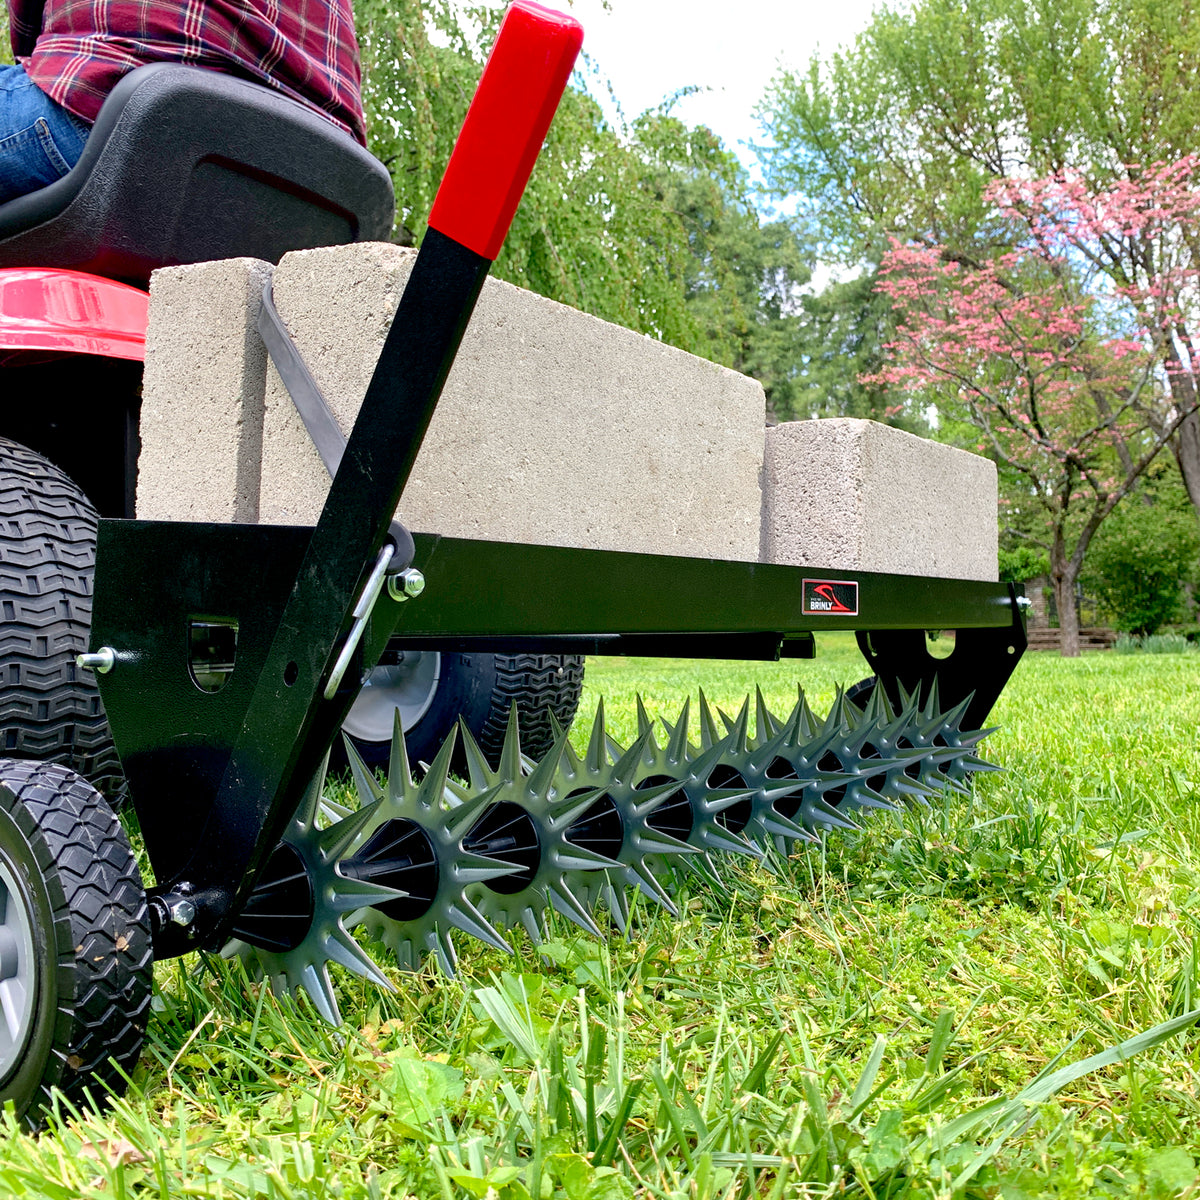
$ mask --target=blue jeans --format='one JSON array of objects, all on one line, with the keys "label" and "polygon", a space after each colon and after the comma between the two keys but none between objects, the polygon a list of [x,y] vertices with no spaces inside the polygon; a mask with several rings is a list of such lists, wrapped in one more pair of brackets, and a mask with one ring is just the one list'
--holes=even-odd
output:
[{"label": "blue jeans", "polygon": [[21,66],[0,66],[0,204],[54,182],[66,174],[79,159],[91,127],[61,106],[32,82]]}]

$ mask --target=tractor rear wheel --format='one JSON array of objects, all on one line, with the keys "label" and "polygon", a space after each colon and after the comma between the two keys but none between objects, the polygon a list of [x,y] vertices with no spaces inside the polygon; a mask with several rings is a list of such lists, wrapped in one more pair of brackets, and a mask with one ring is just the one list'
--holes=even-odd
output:
[{"label": "tractor rear wheel", "polygon": [[78,1106],[88,1090],[96,1101],[124,1089],[124,1076],[134,1068],[142,1046],[151,999],[153,953],[146,899],[136,861],[117,817],[94,788],[74,772],[62,765],[0,759],[0,1104],[10,1100],[31,1125],[51,1106],[54,1088]]},{"label": "tractor rear wheel", "polygon": [[14,442],[0,438],[0,755],[66,763],[115,800],[119,799],[123,776],[93,676],[76,668],[76,656],[87,649],[91,614],[97,514],[79,487],[48,460]]},{"label": "tractor rear wheel", "polygon": [[584,669],[582,656],[556,655],[390,651],[369,676],[343,727],[369,766],[387,766],[395,714],[399,713],[411,762],[431,762],[460,715],[491,762],[498,760],[512,703],[517,705],[522,751],[532,758],[541,758],[554,742],[550,712],[564,728],[572,723],[580,698]]}]

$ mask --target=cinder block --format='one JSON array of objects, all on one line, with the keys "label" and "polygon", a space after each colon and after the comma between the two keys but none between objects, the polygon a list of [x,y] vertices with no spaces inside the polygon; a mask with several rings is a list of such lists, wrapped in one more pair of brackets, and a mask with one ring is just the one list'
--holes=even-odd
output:
[{"label": "cinder block", "polygon": [[783,424],[767,430],[764,459],[762,553],[763,561],[796,565],[995,581],[998,577],[997,474],[990,460],[868,420],[834,418]]},{"label": "cinder block", "polygon": [[[411,528],[462,536],[989,580],[997,576],[996,477],[992,463],[866,420],[832,419],[776,426],[763,437],[764,403],[760,385],[741,375],[498,281],[488,281],[398,511]],[[245,259],[166,269],[153,276],[137,512],[158,519],[311,523],[317,518],[329,485],[324,469],[254,329],[261,290],[272,271],[266,263]],[[411,269],[414,252],[378,243],[289,254],[274,272],[275,302],[344,429],[349,431]]]},{"label": "cinder block", "polygon": [[[466,537],[751,560],[759,553],[764,396],[757,381],[495,279],[488,279],[397,512],[410,528]],[[375,244],[300,251],[284,257],[272,280],[276,305],[344,430],[350,430],[416,254],[397,247]],[[328,489],[328,477],[272,367],[267,382],[260,512],[264,522],[315,522]]]},{"label": "cinder block", "polygon": [[161,269],[153,273],[140,428],[142,449],[138,465],[137,514],[147,519],[256,522],[259,516],[260,468],[267,355],[255,327],[261,292],[273,269],[267,262],[242,258]]}]

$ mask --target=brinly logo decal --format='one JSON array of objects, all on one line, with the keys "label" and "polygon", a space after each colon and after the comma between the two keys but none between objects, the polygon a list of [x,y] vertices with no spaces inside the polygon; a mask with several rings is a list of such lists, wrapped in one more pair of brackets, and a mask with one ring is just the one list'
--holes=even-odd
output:
[{"label": "brinly logo decal", "polygon": [[802,611],[807,614],[832,615],[858,615],[858,583],[854,581],[806,580],[803,583]]}]

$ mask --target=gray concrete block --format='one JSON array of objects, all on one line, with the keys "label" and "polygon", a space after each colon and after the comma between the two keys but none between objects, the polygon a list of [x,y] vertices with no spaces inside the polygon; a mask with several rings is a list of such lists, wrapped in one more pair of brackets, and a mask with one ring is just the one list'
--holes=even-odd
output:
[{"label": "gray concrete block", "polygon": [[997,474],[990,460],[868,420],[835,418],[783,424],[767,430],[764,459],[762,549],[763,561],[796,565],[983,580],[998,579]]},{"label": "gray concrete block", "polygon": [[[465,537],[754,560],[759,550],[764,399],[760,384],[734,372],[497,280],[488,280],[397,512],[411,528]],[[276,305],[345,431],[352,425],[415,254],[386,244],[299,251],[284,257],[272,281]],[[261,503],[262,521],[305,524],[317,519],[329,480],[273,368],[266,388]]]},{"label": "gray concrete block", "polygon": [[262,288],[271,275],[271,265],[255,259],[243,258],[161,269],[152,275],[140,432],[142,441],[137,488],[137,515],[148,519],[253,522],[258,521],[264,396],[267,356],[255,327]]}]

